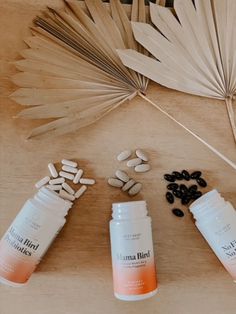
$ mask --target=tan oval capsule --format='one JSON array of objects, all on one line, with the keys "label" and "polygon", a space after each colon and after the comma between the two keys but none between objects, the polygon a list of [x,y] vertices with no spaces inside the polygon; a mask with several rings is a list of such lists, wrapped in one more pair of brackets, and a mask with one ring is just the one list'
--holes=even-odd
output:
[{"label": "tan oval capsule", "polygon": [[146,163],[149,159],[147,155],[143,150],[139,149],[137,149],[136,152],[137,157],[138,157],[144,161],[146,161]]},{"label": "tan oval capsule", "polygon": [[141,191],[142,187],[142,184],[141,183],[137,183],[131,187],[128,192],[129,195],[132,196],[136,195],[137,194]]},{"label": "tan oval capsule", "polygon": [[121,170],[117,170],[115,174],[117,178],[124,182],[128,182],[130,178],[129,177],[126,172],[125,172]]},{"label": "tan oval capsule", "polygon": [[108,184],[114,187],[121,188],[124,184],[122,181],[116,178],[109,178],[108,180]]},{"label": "tan oval capsule", "polygon": [[132,153],[132,151],[130,150],[124,150],[126,151],[122,151],[117,157],[118,162],[119,161],[123,161],[130,157]]},{"label": "tan oval capsule", "polygon": [[127,162],[127,166],[130,167],[134,167],[142,163],[142,160],[139,158],[135,158],[133,159],[132,159]]},{"label": "tan oval capsule", "polygon": [[135,180],[131,179],[122,187],[122,191],[127,191],[128,190],[136,183]]},{"label": "tan oval capsule", "polygon": [[141,165],[137,165],[135,168],[135,171],[137,172],[141,172],[140,173],[149,171],[151,168],[149,164],[139,164]]}]

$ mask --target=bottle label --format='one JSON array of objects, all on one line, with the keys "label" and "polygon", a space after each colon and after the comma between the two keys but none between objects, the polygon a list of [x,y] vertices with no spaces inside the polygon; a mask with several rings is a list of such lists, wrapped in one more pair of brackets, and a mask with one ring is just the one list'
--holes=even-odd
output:
[{"label": "bottle label", "polygon": [[199,225],[199,229],[208,243],[211,247],[221,262],[234,279],[236,281],[236,231],[235,227],[236,223],[236,218],[235,211],[232,211],[226,215],[222,219],[217,222],[213,221],[208,223],[204,228]]},{"label": "bottle label", "polygon": [[27,202],[15,219],[3,237],[0,242],[0,277],[15,283],[25,283],[33,272],[35,268],[58,232],[58,224],[51,223],[50,219],[54,218],[31,205]]},{"label": "bottle label", "polygon": [[112,255],[113,275],[114,289],[115,293],[122,295],[136,295],[145,294],[151,292],[157,288],[157,282],[155,264],[154,259],[152,237],[150,220],[136,223],[131,223],[111,224],[110,232],[111,236]]}]

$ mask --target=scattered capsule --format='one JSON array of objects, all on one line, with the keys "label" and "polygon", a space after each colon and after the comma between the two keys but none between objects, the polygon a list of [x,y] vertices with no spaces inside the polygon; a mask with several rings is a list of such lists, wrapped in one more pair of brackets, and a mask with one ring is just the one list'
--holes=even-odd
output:
[{"label": "scattered capsule", "polygon": [[200,171],[195,171],[189,176],[193,179],[197,179],[201,177],[200,176],[202,175],[202,172]]},{"label": "scattered capsule", "polygon": [[182,200],[181,198],[181,203],[182,205],[186,205],[189,204],[190,200],[191,202],[192,196],[187,195],[183,195]]},{"label": "scattered capsule", "polygon": [[124,192],[128,190],[136,183],[135,180],[131,179],[122,187],[122,191],[124,191]]},{"label": "scattered capsule", "polygon": [[135,166],[135,172],[137,172],[141,173],[149,171],[151,168],[149,164],[142,164]]},{"label": "scattered capsule", "polygon": [[58,177],[58,173],[53,163],[49,163],[48,166],[48,168],[53,178],[57,178]]},{"label": "scattered capsule", "polygon": [[62,198],[67,200],[74,201],[75,200],[75,196],[68,193],[64,190],[60,190],[59,193],[59,194]]},{"label": "scattered capsule", "polygon": [[180,173],[182,173],[183,179],[185,179],[187,181],[191,180],[190,179],[190,175],[188,171],[186,170],[184,170]]},{"label": "scattered capsule", "polygon": [[171,182],[175,182],[176,179],[175,176],[169,174],[165,174],[164,177],[165,180]]},{"label": "scattered capsule", "polygon": [[178,189],[179,185],[176,183],[171,183],[167,185],[167,189],[170,190],[174,190]]},{"label": "scattered capsule", "polygon": [[172,204],[174,203],[174,197],[172,193],[171,192],[167,192],[166,194],[166,198],[169,203]]},{"label": "scattered capsule", "polygon": [[188,193],[188,189],[186,185],[185,184],[181,184],[180,186],[180,190],[184,195],[187,191]]},{"label": "scattered capsule", "polygon": [[179,217],[183,217],[184,215],[184,213],[181,209],[175,208],[171,210],[173,211],[172,212],[175,216]]},{"label": "scattered capsule", "polygon": [[122,151],[117,157],[118,162],[119,161],[123,161],[127,159],[131,156],[132,152],[131,150],[124,150],[126,151]]},{"label": "scattered capsule", "polygon": [[207,183],[203,178],[199,178],[196,180],[199,185],[199,186],[204,187],[208,186],[207,185]]},{"label": "scattered capsule", "polygon": [[78,170],[76,167],[72,167],[67,165],[63,165],[62,168],[63,171],[71,173],[76,174]]},{"label": "scattered capsule", "polygon": [[141,191],[142,187],[142,184],[141,183],[137,183],[131,187],[128,192],[129,195],[132,196],[136,195],[137,194]]},{"label": "scattered capsule", "polygon": [[202,196],[202,192],[200,191],[195,191],[197,192],[193,194],[191,198],[194,200],[195,200],[201,197]]},{"label": "scattered capsule", "polygon": [[61,183],[65,182],[65,178],[61,177],[59,178],[53,179],[49,181],[49,184],[52,185],[63,184]]},{"label": "scattered capsule", "polygon": [[77,199],[81,197],[83,193],[87,190],[87,186],[86,185],[82,185],[80,189],[77,191],[76,192],[74,195],[75,198]]},{"label": "scattered capsule", "polygon": [[54,191],[60,191],[62,189],[62,185],[56,184],[58,185],[54,185],[50,184],[45,186],[47,187],[47,188]]},{"label": "scattered capsule", "polygon": [[127,163],[127,166],[130,167],[134,167],[141,164],[142,162],[143,161],[139,158],[132,158],[134,159],[130,159]]},{"label": "scattered capsule", "polygon": [[73,174],[62,171],[60,171],[59,174],[60,176],[69,180],[73,180],[74,179],[74,175]]},{"label": "scattered capsule", "polygon": [[108,184],[114,187],[118,187],[119,188],[123,187],[124,183],[124,182],[116,178],[109,178],[108,180]]},{"label": "scattered capsule", "polygon": [[141,159],[142,159],[142,160],[147,162],[149,159],[146,153],[142,150],[141,149],[137,149],[136,152],[137,157]]},{"label": "scattered capsule", "polygon": [[177,180],[182,180],[183,178],[183,177],[182,173],[181,173],[177,171],[173,171],[172,173],[173,177],[174,175]]},{"label": "scattered capsule", "polygon": [[79,169],[76,174],[73,180],[74,185],[75,184],[79,184],[78,183],[81,178],[83,174],[83,170],[81,169]]},{"label": "scattered capsule", "polygon": [[191,194],[194,194],[197,190],[198,189],[197,185],[191,185],[188,190]]},{"label": "scattered capsule", "polygon": [[61,161],[63,165],[72,166],[70,167],[75,167],[76,168],[77,167],[77,163],[73,161],[65,159],[64,159]]},{"label": "scattered capsule", "polygon": [[128,182],[130,178],[129,177],[126,172],[125,172],[121,170],[117,170],[115,173],[116,177],[119,179],[124,182]]},{"label": "scattered capsule", "polygon": [[70,187],[70,185],[65,182],[63,183],[62,184],[63,189],[69,193],[69,194],[74,195],[75,191]]},{"label": "scattered capsule", "polygon": [[182,198],[183,197],[183,193],[179,190],[173,190],[174,197],[175,196],[178,198]]},{"label": "scattered capsule", "polygon": [[47,176],[43,178],[42,179],[35,183],[35,187],[39,189],[40,188],[46,184],[50,181],[50,177],[48,176]]},{"label": "scattered capsule", "polygon": [[90,185],[94,185],[95,184],[95,180],[93,179],[85,178],[81,178],[80,181],[81,184]]}]

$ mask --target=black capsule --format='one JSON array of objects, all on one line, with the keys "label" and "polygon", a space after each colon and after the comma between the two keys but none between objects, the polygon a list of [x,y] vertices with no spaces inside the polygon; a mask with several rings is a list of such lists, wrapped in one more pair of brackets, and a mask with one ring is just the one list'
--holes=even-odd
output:
[{"label": "black capsule", "polygon": [[191,175],[190,177],[193,179],[197,179],[200,178],[200,177],[202,173],[201,171],[194,171]]},{"label": "black capsule", "polygon": [[184,215],[184,213],[181,209],[175,208],[171,210],[173,211],[172,212],[175,216],[179,217],[183,217]]},{"label": "black capsule", "polygon": [[184,194],[188,192],[188,189],[186,185],[182,184],[181,184],[179,188],[182,193]]},{"label": "black capsule", "polygon": [[208,186],[207,185],[207,183],[203,178],[199,178],[196,180],[199,185],[199,186],[204,187]]},{"label": "black capsule", "polygon": [[181,204],[184,205],[185,205],[189,204],[190,200],[191,202],[192,196],[186,195],[184,195],[181,200]]},{"label": "black capsule", "polygon": [[169,174],[165,174],[164,177],[165,180],[171,182],[175,182],[176,179],[175,176]]},{"label": "black capsule", "polygon": [[171,183],[167,185],[167,189],[170,190],[174,190],[178,189],[179,185],[176,183]]},{"label": "black capsule", "polygon": [[177,198],[182,198],[183,197],[183,193],[179,190],[174,190],[173,193]]},{"label": "black capsule", "polygon": [[202,196],[202,192],[200,191],[196,191],[192,196],[191,198],[194,200],[195,200]]},{"label": "black capsule", "polygon": [[174,197],[172,193],[171,192],[167,192],[166,194],[166,198],[169,203],[172,204],[174,203]]},{"label": "black capsule", "polygon": [[190,175],[188,171],[184,170],[180,173],[182,173],[183,179],[185,179],[187,181],[191,180],[190,179]]},{"label": "black capsule", "polygon": [[197,190],[198,189],[197,185],[191,185],[188,190],[190,193],[190,194],[194,194]]},{"label": "black capsule", "polygon": [[183,179],[183,175],[179,172],[177,171],[173,171],[172,173],[173,177],[174,175],[177,180],[182,180]]}]

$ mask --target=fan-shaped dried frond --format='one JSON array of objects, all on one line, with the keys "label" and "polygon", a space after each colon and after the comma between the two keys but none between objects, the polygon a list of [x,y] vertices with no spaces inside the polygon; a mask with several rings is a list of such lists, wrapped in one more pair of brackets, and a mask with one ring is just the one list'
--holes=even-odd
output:
[{"label": "fan-shaped dried frond", "polygon": [[[31,137],[45,134],[47,132],[54,135],[70,132],[93,123],[128,99],[132,98],[139,92],[145,92],[148,82],[146,78],[132,70],[125,67],[118,56],[116,50],[128,48],[144,52],[143,47],[136,42],[132,33],[131,23],[125,10],[119,0],[110,0],[110,10],[99,0],[85,0],[86,10],[82,9],[79,1],[67,0],[64,10],[56,10],[49,8],[43,17],[37,17],[34,22],[36,26],[32,29],[33,35],[25,41],[29,47],[20,53],[24,59],[16,62],[16,67],[23,72],[16,74],[13,78],[14,83],[21,87],[10,96],[22,105],[33,106],[20,112],[19,117],[35,119],[50,118],[58,118],[53,121],[40,126],[32,131]],[[146,15],[144,0],[135,0],[133,3],[131,17],[136,21],[146,22]]]},{"label": "fan-shaped dried frond", "polygon": [[174,0],[174,7],[176,16],[169,9],[150,3],[150,10],[152,23],[156,26],[157,30],[150,25],[143,23],[133,23],[133,29],[136,40],[152,54],[156,58],[151,58],[131,50],[119,51],[119,55],[126,66],[167,87],[181,91],[197,95],[221,99],[226,101],[229,116],[235,140],[236,142],[236,130],[232,100],[236,91],[236,34],[235,30],[236,12],[236,0],[195,0],[193,5],[192,0]]}]

